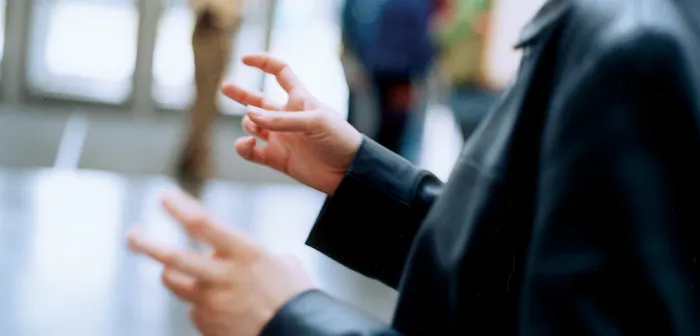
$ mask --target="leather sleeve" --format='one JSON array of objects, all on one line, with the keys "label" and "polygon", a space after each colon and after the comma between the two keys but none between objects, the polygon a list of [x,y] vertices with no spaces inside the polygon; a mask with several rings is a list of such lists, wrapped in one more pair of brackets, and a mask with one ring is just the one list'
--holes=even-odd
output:
[{"label": "leather sleeve", "polygon": [[551,119],[546,128],[539,180],[538,208],[530,257],[533,272],[525,277],[533,291],[524,301],[530,306],[522,308],[524,321],[536,328],[532,333],[544,335],[582,334],[657,335],[700,335],[700,208],[700,141],[698,130],[697,78],[692,77],[693,69],[681,46],[671,35],[635,31],[635,37],[613,43],[615,50],[601,50],[600,60],[590,63],[578,79],[562,79],[560,88],[572,90],[566,99],[553,102]]},{"label": "leather sleeve", "polygon": [[382,282],[394,288],[397,287],[410,248],[419,227],[441,189],[442,183],[433,175],[419,168],[366,137],[344,178],[333,196],[327,199],[308,239],[307,244],[344,265],[364,275]]},{"label": "leather sleeve", "polygon": [[334,299],[319,290],[312,290],[300,294],[285,305],[268,324],[260,336],[390,336],[399,336],[402,335],[385,324],[341,302]]}]

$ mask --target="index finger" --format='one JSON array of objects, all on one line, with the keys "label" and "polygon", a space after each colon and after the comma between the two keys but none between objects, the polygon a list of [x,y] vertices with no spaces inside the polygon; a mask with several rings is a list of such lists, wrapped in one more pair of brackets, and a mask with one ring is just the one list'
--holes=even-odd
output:
[{"label": "index finger", "polygon": [[270,101],[265,97],[263,93],[245,89],[239,86],[232,84],[224,84],[222,87],[222,91],[226,96],[243,105],[253,105],[265,109],[278,111],[283,110],[283,106]]},{"label": "index finger", "polygon": [[162,200],[162,204],[166,211],[183,226],[185,230],[196,238],[211,246],[216,252],[227,255],[232,255],[253,248],[253,244],[243,236],[234,232],[226,227],[218,223],[202,204],[190,196],[181,191],[172,191],[163,195]]},{"label": "index finger", "polygon": [[288,93],[293,90],[303,88],[303,85],[288,65],[284,62],[263,53],[264,54],[258,54],[243,56],[242,61],[243,63],[249,66],[258,68],[268,74],[274,75],[282,88]]},{"label": "index finger", "polygon": [[194,252],[185,250],[180,250],[161,246],[141,237],[139,231],[135,229],[131,229],[127,237],[129,248],[135,252],[145,255],[169,267],[172,267],[201,281],[213,283],[219,283],[226,280],[225,269],[222,264],[215,260]]}]

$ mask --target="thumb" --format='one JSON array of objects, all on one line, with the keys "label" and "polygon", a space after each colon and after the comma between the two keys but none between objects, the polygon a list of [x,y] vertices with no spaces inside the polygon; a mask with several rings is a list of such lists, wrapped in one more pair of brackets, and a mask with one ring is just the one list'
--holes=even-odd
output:
[{"label": "thumb", "polygon": [[299,111],[271,111],[252,106],[248,106],[247,114],[256,125],[267,130],[277,132],[311,132],[318,131],[318,128],[322,126],[323,116],[322,110]]}]

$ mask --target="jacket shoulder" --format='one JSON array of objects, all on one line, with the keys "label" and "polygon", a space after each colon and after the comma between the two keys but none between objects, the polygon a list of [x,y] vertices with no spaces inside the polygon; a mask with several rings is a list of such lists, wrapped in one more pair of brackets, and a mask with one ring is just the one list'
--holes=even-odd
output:
[{"label": "jacket shoulder", "polygon": [[569,64],[600,63],[633,66],[638,70],[642,70],[650,64],[661,62],[686,62],[697,48],[697,40],[680,9],[670,0],[574,0],[570,10],[568,22],[561,36],[561,51],[569,56]]}]

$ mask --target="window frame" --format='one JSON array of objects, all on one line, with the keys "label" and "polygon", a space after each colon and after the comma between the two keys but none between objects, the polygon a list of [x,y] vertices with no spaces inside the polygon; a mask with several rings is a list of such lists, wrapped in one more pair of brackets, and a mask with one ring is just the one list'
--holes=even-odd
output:
[{"label": "window frame", "polygon": [[[153,94],[154,77],[153,66],[159,20],[166,9],[165,1],[132,0],[138,12],[136,60],[132,82],[132,89],[125,102],[117,104],[91,100],[64,94],[45,92],[29,87],[27,66],[31,65],[28,60],[31,40],[33,36],[34,3],[54,0],[5,0],[6,4],[5,17],[5,42],[2,61],[2,78],[0,78],[0,102],[9,105],[32,105],[73,106],[84,111],[100,111],[94,113],[104,113],[108,111],[121,114],[130,114],[136,118],[157,118],[171,116],[175,114],[180,115],[186,111],[160,107]],[[264,51],[269,50],[271,36],[277,4],[277,0],[262,0],[265,6],[273,10],[268,10],[265,22]],[[243,109],[235,113],[222,115],[223,118],[241,117]],[[260,89],[264,88],[265,75],[261,74]]]}]

